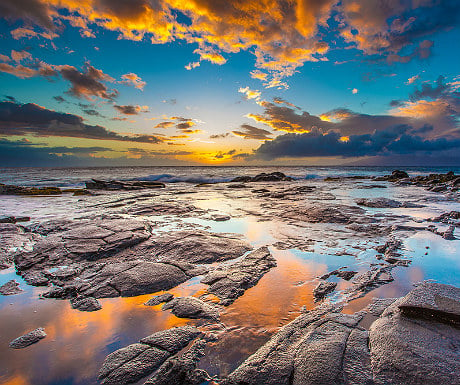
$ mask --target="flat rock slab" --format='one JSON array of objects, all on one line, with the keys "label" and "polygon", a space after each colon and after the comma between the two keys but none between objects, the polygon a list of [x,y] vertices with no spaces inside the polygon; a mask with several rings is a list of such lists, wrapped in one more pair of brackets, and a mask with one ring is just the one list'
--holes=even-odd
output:
[{"label": "flat rock slab", "polygon": [[47,335],[44,330],[44,328],[38,328],[24,335],[17,338],[10,342],[9,346],[10,348],[19,349],[27,347],[35,343],[36,343],[47,336]]},{"label": "flat rock slab", "polygon": [[227,267],[216,269],[204,277],[201,281],[202,283],[211,284],[207,291],[219,297],[221,305],[227,306],[231,304],[249,288],[255,286],[265,273],[277,265],[275,259],[271,254],[267,247],[262,247],[254,251],[235,263]]},{"label": "flat rock slab", "polygon": [[137,382],[144,377],[154,372],[170,357],[176,353],[201,334],[196,328],[187,326],[170,329],[155,333],[141,340],[141,343],[136,343],[120,349],[108,355],[105,360],[99,372],[98,378],[103,384],[120,385]]},{"label": "flat rock slab", "polygon": [[219,320],[219,309],[215,306],[207,303],[197,298],[193,297],[180,297],[174,299],[163,306],[162,310],[167,310],[171,309],[171,311],[176,317],[183,318],[200,319],[200,318],[204,319]]},{"label": "flat rock slab", "polygon": [[365,210],[357,206],[337,205],[329,205],[325,206],[311,206],[309,207],[283,210],[279,214],[282,218],[311,223],[325,223],[348,224],[356,222],[361,222],[366,219],[365,216]]},{"label": "flat rock slab", "polygon": [[[453,385],[459,383],[460,363],[460,329],[446,319],[445,315],[457,314],[460,297],[460,289],[447,285],[432,283],[424,283],[411,292],[405,297],[395,302],[383,312],[382,316],[372,324],[369,333],[372,370],[376,385],[390,384],[425,385]],[[432,313],[428,318],[426,312]],[[406,312],[414,308],[418,310]]]},{"label": "flat rock slab", "polygon": [[234,259],[253,249],[241,236],[235,234],[217,233],[212,233],[204,231],[180,231],[162,235],[148,241],[143,251],[155,257],[171,260],[192,263],[210,263]]},{"label": "flat rock slab", "polygon": [[400,202],[392,199],[384,198],[376,198],[370,199],[362,198],[356,200],[356,203],[361,206],[372,208],[416,208],[423,207],[423,205],[416,204],[409,202]]},{"label": "flat rock slab", "polygon": [[23,290],[19,287],[19,283],[15,280],[11,280],[0,286],[0,294],[5,295],[14,295],[23,292]]}]

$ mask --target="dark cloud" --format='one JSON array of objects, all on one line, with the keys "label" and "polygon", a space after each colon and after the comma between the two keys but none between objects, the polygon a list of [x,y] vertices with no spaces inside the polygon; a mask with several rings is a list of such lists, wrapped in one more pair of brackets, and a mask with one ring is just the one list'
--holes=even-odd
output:
[{"label": "dark cloud", "polygon": [[45,2],[38,0],[2,0],[0,3],[0,16],[3,17],[15,20],[19,19],[31,21],[49,29],[54,29],[54,26],[49,6]]},{"label": "dark cloud", "polygon": [[136,115],[140,113],[141,112],[149,112],[147,106],[131,105],[113,105],[115,106],[113,107],[121,113],[127,115]]},{"label": "dark cloud", "polygon": [[410,95],[409,100],[414,101],[420,100],[426,98],[436,99],[446,94],[450,89],[450,85],[445,83],[445,77],[441,75],[436,79],[435,86],[427,83],[422,84],[420,89],[417,89]]},{"label": "dark cloud", "polygon": [[272,133],[269,131],[264,129],[258,128],[248,124],[243,124],[240,126],[242,130],[238,130],[232,131],[232,133],[245,139],[266,140],[272,139],[271,138]]},{"label": "dark cloud", "polygon": [[67,100],[61,96],[53,96],[53,99],[57,101],[58,103],[62,103],[67,102]]},{"label": "dark cloud", "polygon": [[231,150],[227,152],[218,151],[214,156],[215,159],[230,159],[234,157],[236,153],[236,150],[234,149]]},{"label": "dark cloud", "polygon": [[410,125],[399,125],[370,134],[343,136],[339,133],[333,131],[326,134],[317,128],[309,133],[297,134],[288,134],[282,135],[271,141],[264,142],[254,153],[253,158],[268,160],[286,157],[342,157],[340,158],[413,153],[424,152],[428,153],[460,148],[460,138],[441,138],[429,140],[410,133],[413,129]]},{"label": "dark cloud", "polygon": [[88,63],[86,63],[83,70],[81,72],[74,67],[69,65],[57,66],[55,67],[64,79],[68,80],[71,84],[71,88],[67,92],[68,94],[78,98],[85,98],[89,100],[94,97],[110,100],[115,99],[118,95],[118,91],[114,89],[110,90],[108,88],[103,82],[114,82],[113,78],[106,74],[101,70],[95,68]]},{"label": "dark cloud", "polygon": [[123,135],[108,130],[102,126],[85,124],[83,118],[77,115],[57,112],[50,110],[33,103],[21,104],[10,102],[0,102],[0,135],[24,135],[31,134],[39,136],[48,136],[71,137],[94,139],[152,143],[161,143],[162,139],[152,135],[135,135],[131,136]]},{"label": "dark cloud", "polygon": [[103,118],[104,116],[97,111],[98,110],[92,109],[82,109],[82,111],[86,114],[90,116],[94,116],[101,117]]},{"label": "dark cloud", "polygon": [[195,125],[196,124],[192,121],[187,121],[185,122],[184,122],[176,124],[176,128],[180,130],[184,130],[184,131],[189,129]]},{"label": "dark cloud", "polygon": [[225,133],[221,134],[218,134],[210,135],[209,139],[222,139],[227,137],[231,134],[229,133]]}]

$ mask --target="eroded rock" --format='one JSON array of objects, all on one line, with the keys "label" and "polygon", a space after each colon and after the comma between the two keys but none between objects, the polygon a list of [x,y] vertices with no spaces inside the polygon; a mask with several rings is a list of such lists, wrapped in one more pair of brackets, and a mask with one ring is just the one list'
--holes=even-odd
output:
[{"label": "eroded rock", "polygon": [[144,305],[149,306],[156,306],[162,303],[163,303],[171,301],[174,297],[172,294],[169,293],[166,293],[153,297],[147,301]]},{"label": "eroded rock", "polygon": [[313,291],[313,295],[314,295],[316,301],[323,299],[325,296],[335,290],[337,283],[335,282],[320,282],[315,288]]},{"label": "eroded rock", "polygon": [[204,277],[200,282],[209,284],[208,292],[214,294],[219,298],[222,305],[227,306],[234,302],[237,298],[244,294],[245,290],[256,285],[262,276],[269,270],[276,265],[276,261],[271,254],[267,247],[263,247],[254,251],[235,263],[227,267],[216,269]]},{"label": "eroded rock", "polygon": [[10,342],[9,347],[16,349],[19,349],[24,348],[38,342],[39,341],[47,336],[47,335],[44,330],[44,328],[38,328],[24,335],[17,338]]},{"label": "eroded rock", "polygon": [[178,297],[165,304],[162,309],[167,310],[171,309],[171,312],[176,316],[180,318],[188,318],[197,319],[201,318],[205,319],[218,320],[219,318],[219,309],[215,306],[207,303],[197,298],[193,297]]},{"label": "eroded rock", "polygon": [[19,287],[19,283],[15,280],[11,280],[0,286],[0,294],[5,295],[14,295],[23,292],[23,290]]}]

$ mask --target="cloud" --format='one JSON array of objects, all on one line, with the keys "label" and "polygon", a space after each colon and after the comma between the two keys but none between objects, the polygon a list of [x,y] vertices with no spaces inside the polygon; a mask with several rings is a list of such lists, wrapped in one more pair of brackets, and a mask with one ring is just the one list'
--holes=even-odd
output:
[{"label": "cloud", "polygon": [[59,103],[67,102],[67,100],[61,96],[53,96],[54,101],[55,100]]},{"label": "cloud", "polygon": [[83,118],[77,115],[52,111],[33,103],[21,104],[10,102],[0,102],[0,135],[31,135],[49,137],[49,136],[81,138],[132,142],[151,143],[156,144],[164,141],[160,138],[152,135],[122,135],[98,125],[91,125],[85,124]]},{"label": "cloud", "polygon": [[156,125],[155,128],[166,128],[164,129],[169,128],[175,126],[175,123],[171,121],[163,121],[165,122],[161,122]]},{"label": "cloud", "polygon": [[225,133],[221,134],[218,134],[210,135],[209,139],[222,139],[227,137],[231,134],[229,133]]},{"label": "cloud", "polygon": [[242,124],[241,127],[242,130],[238,130],[232,131],[233,134],[237,136],[243,137],[245,139],[266,140],[268,140],[272,139],[271,137],[272,133],[269,131],[264,129],[258,128],[248,124]]},{"label": "cloud", "polygon": [[249,100],[253,99],[258,100],[259,100],[261,96],[261,92],[258,90],[252,90],[248,87],[242,88],[241,86],[238,90],[238,92],[244,94],[246,99]]},{"label": "cloud", "polygon": [[358,89],[357,88],[353,88],[352,90],[352,94],[357,94],[358,93]]},{"label": "cloud", "polygon": [[435,99],[446,94],[451,89],[450,85],[445,83],[445,77],[441,75],[437,78],[435,87],[428,83],[421,84],[421,89],[416,89],[409,97],[411,101],[416,101],[425,98],[430,98]]},{"label": "cloud", "polygon": [[142,112],[146,113],[149,112],[148,106],[130,105],[114,105],[113,107],[121,113],[127,115],[136,115]]},{"label": "cloud", "polygon": [[325,133],[317,128],[308,133],[298,134],[284,134],[271,141],[264,142],[260,147],[256,149],[252,157],[257,159],[270,160],[286,157],[339,157],[344,158],[396,154],[406,154],[418,152],[424,152],[428,153],[460,148],[460,138],[453,138],[425,139],[419,136],[410,134],[412,127],[405,125],[391,127],[386,130],[376,131],[371,134],[344,136],[334,131]]},{"label": "cloud", "polygon": [[118,91],[114,89],[109,91],[108,87],[103,83],[108,82],[114,82],[113,78],[106,74],[101,70],[95,68],[88,63],[85,63],[83,71],[79,71],[74,67],[69,65],[55,66],[63,78],[71,83],[71,87],[67,92],[68,94],[78,98],[86,98],[87,100],[91,100],[95,97],[103,99],[112,100],[118,96]]},{"label": "cloud", "polygon": [[430,55],[432,42],[426,38],[431,35],[457,25],[460,13],[457,0],[419,0],[415,1],[397,0],[382,1],[378,0],[262,0],[258,1],[242,0],[215,1],[203,0],[178,1],[174,0],[88,0],[84,1],[62,0],[41,1],[37,0],[3,0],[0,6],[0,13],[12,19],[22,19],[50,29],[63,25],[63,20],[80,29],[83,36],[94,37],[94,32],[89,29],[90,25],[118,32],[120,37],[137,41],[148,39],[154,44],[163,44],[179,40],[198,46],[194,52],[199,58],[185,67],[190,70],[204,60],[220,65],[225,64],[228,55],[244,51],[255,54],[255,69],[250,75],[262,81],[266,87],[288,87],[283,79],[293,75],[305,62],[326,60],[330,46],[342,48],[344,40],[349,47],[355,47],[365,54],[378,56],[390,62],[406,62],[415,58],[424,59]]},{"label": "cloud", "polygon": [[415,75],[411,77],[410,77],[405,84],[408,85],[410,85],[414,83],[418,80],[420,79],[420,75]]},{"label": "cloud", "polygon": [[145,86],[147,83],[140,78],[139,76],[134,73],[128,73],[121,76],[122,80],[118,82],[121,84],[131,85],[138,89],[143,90]]}]

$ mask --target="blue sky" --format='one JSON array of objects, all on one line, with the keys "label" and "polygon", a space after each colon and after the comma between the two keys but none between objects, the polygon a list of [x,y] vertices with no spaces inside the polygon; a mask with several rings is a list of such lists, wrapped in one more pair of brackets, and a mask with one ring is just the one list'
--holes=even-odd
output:
[{"label": "blue sky", "polygon": [[[459,76],[460,6],[455,0],[390,0],[386,6],[378,0],[298,0],[287,4],[276,0],[234,1],[115,0],[53,1],[33,0],[18,2],[7,0],[0,5],[0,98],[0,160],[8,166],[41,165],[81,165],[274,164],[342,164],[399,158],[456,159],[460,134],[460,80]],[[312,145],[322,150],[312,151]]]}]

